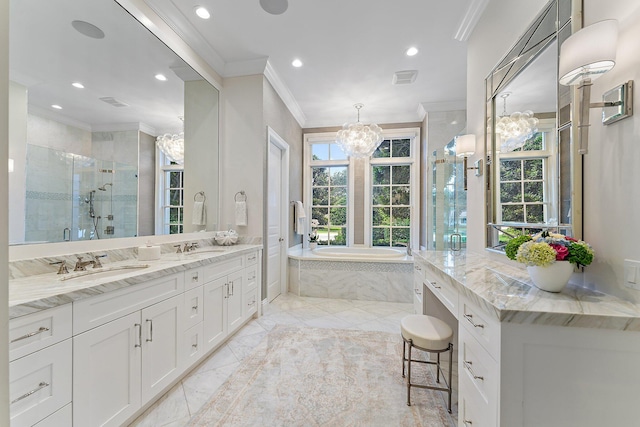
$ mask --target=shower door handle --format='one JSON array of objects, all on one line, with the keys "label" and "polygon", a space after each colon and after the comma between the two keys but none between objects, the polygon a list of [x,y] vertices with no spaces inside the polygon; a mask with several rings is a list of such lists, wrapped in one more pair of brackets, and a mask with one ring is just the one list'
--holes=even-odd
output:
[{"label": "shower door handle", "polygon": [[70,241],[71,236],[71,232],[70,228],[66,227],[63,230],[63,241]]},{"label": "shower door handle", "polygon": [[460,251],[461,249],[461,238],[462,238],[461,234],[457,233],[452,233],[449,238],[450,244],[450,249],[453,251]]}]

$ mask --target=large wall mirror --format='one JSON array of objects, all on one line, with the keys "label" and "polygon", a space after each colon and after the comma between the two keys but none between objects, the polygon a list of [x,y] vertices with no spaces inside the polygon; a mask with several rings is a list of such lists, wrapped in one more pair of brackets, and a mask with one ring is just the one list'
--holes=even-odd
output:
[{"label": "large wall mirror", "polygon": [[500,62],[486,80],[487,166],[487,247],[502,250],[506,242],[517,235],[534,233],[546,229],[577,237],[582,235],[581,160],[573,146],[571,119],[572,95],[570,87],[559,86],[557,77],[559,46],[572,32],[572,17],[581,12],[568,0],[553,0],[547,4],[514,46]]},{"label": "large wall mirror", "polygon": [[[218,209],[218,90],[193,69],[113,0],[29,0],[10,0],[10,68],[9,215],[11,244],[22,244],[115,238],[186,232],[213,229]],[[157,138],[164,135],[184,142],[184,159],[171,159],[155,146]],[[206,224],[194,225],[189,214],[194,197],[205,201],[209,218]]]}]

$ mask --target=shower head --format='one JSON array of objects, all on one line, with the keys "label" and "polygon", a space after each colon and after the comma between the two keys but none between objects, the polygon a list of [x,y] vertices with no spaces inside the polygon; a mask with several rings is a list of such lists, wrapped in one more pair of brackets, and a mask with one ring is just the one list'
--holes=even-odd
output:
[{"label": "shower head", "polygon": [[112,183],[107,183],[103,184],[103,186],[99,187],[98,186],[98,190],[102,191],[106,191],[106,187],[108,186],[112,186]]}]

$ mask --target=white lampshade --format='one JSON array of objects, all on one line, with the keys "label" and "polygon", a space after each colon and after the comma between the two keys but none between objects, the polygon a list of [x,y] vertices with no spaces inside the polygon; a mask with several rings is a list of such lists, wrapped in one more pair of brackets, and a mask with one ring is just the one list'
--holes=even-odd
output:
[{"label": "white lampshade", "polygon": [[564,41],[561,47],[559,66],[559,83],[567,86],[578,84],[587,79],[594,80],[611,69],[615,64],[617,44],[618,24],[616,20],[605,20],[593,24],[580,30]]},{"label": "white lampshade", "polygon": [[456,156],[461,157],[463,156],[466,157],[473,155],[475,152],[476,138],[475,134],[468,134],[464,135],[460,135],[456,137],[456,142],[455,146],[456,150]]}]

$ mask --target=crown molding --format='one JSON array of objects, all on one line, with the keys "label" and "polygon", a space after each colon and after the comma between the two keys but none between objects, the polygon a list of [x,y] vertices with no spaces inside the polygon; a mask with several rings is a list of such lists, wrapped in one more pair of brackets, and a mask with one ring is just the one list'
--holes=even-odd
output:
[{"label": "crown molding", "polygon": [[440,112],[462,110],[466,110],[466,100],[458,100],[454,101],[434,102],[424,102],[420,104],[421,109],[425,111],[425,113],[432,112]]},{"label": "crown molding", "polygon": [[477,23],[489,2],[489,0],[472,0],[467,9],[453,36],[454,39],[463,42],[467,41],[474,29]]},{"label": "crown molding", "polygon": [[51,120],[70,126],[83,130],[90,132],[92,131],[92,127],[90,124],[74,119],[68,117],[61,113],[58,113],[45,108],[33,105],[28,105],[28,113],[43,118]]}]

